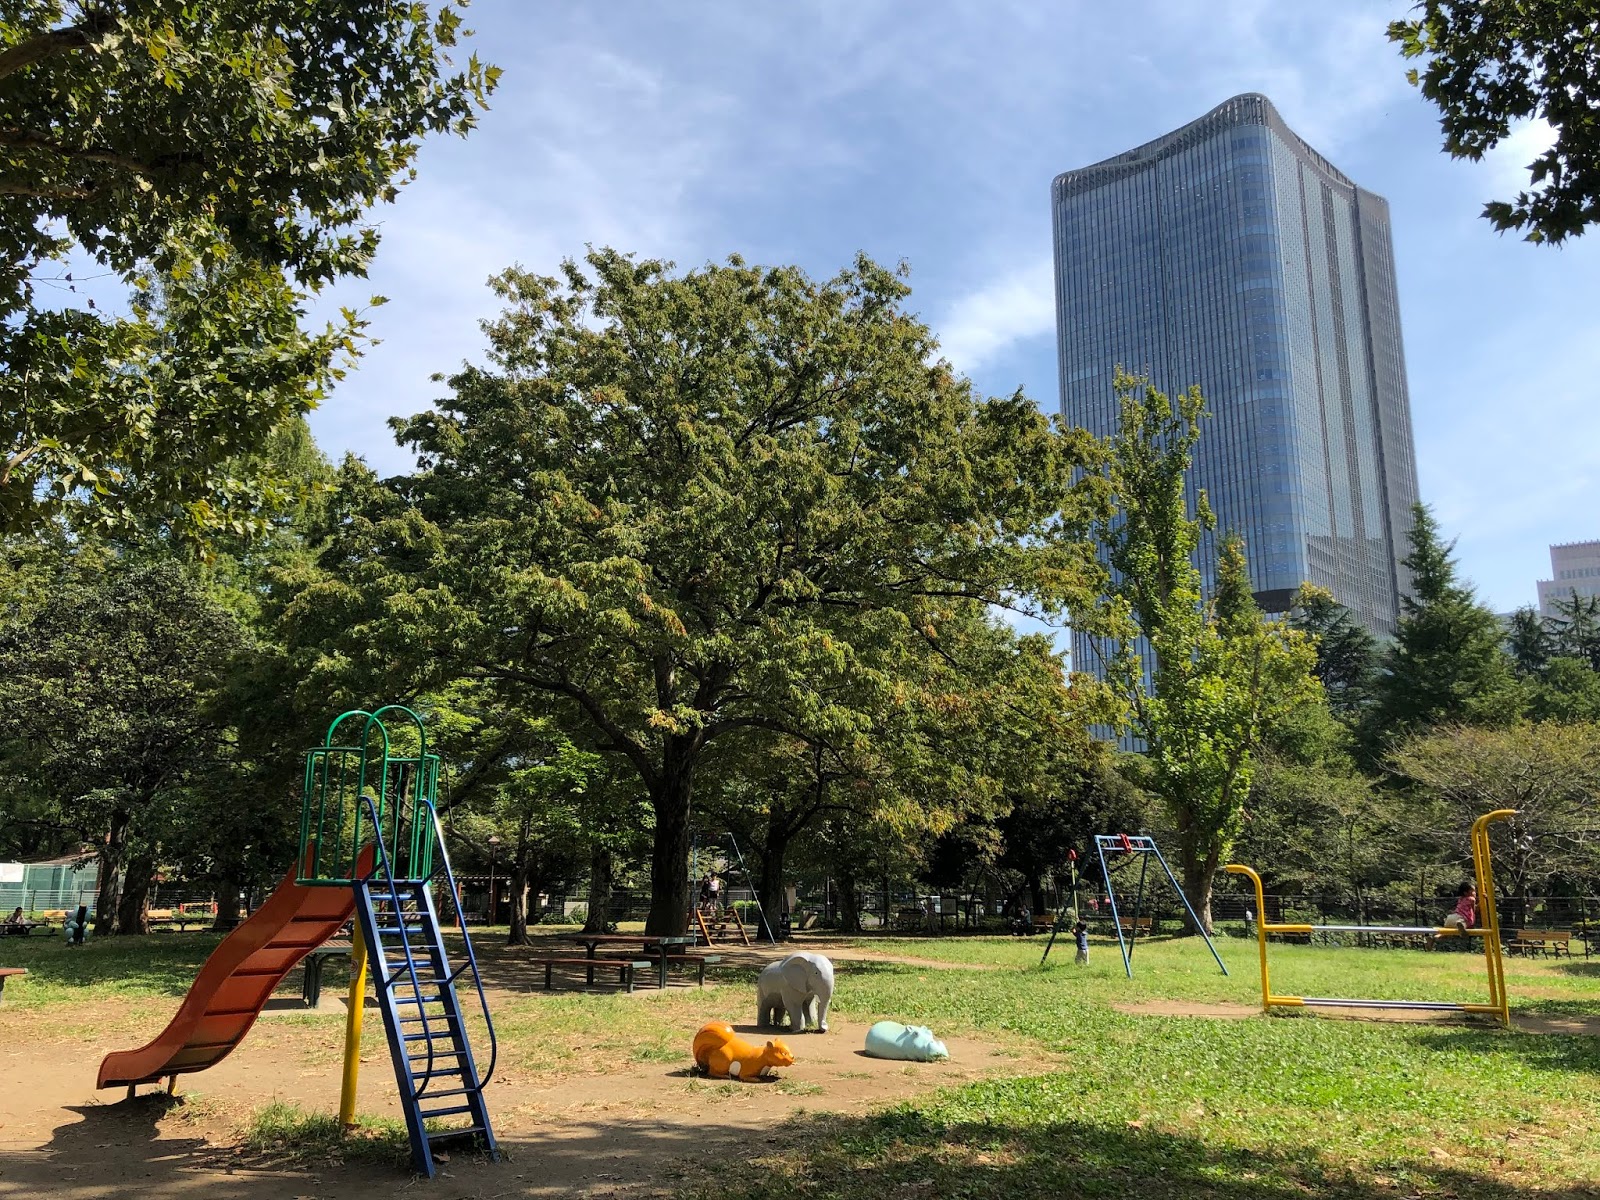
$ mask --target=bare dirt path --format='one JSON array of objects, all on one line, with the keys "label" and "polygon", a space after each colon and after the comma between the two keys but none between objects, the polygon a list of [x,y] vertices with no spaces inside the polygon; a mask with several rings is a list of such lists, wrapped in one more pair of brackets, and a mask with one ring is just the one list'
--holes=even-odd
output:
[{"label": "bare dirt path", "polygon": [[[251,1155],[238,1149],[239,1131],[253,1113],[277,1100],[329,1115],[337,1110],[344,1004],[327,994],[317,1015],[279,999],[234,1054],[207,1072],[181,1078],[186,1104],[153,1095],[125,1103],[120,1090],[96,1094],[92,1084],[102,1054],[136,1045],[163,1027],[177,1001],[98,1002],[75,1007],[70,1028],[53,1019],[34,1028],[25,1010],[0,1009],[0,1199],[102,1200],[149,1195],[228,1200],[299,1200],[310,1197],[370,1200],[412,1192],[430,1197],[666,1196],[688,1164],[758,1154],[786,1119],[802,1113],[861,1113],[908,1096],[1022,1067],[1019,1045],[1003,1054],[974,1039],[945,1036],[953,1057],[949,1063],[909,1064],[870,1059],[861,1054],[866,1022],[835,1017],[830,1034],[788,1037],[798,1061],[778,1082],[741,1084],[695,1078],[688,1071],[687,1043],[699,1020],[732,1017],[745,1037],[765,1039],[746,1022],[754,1000],[746,983],[703,989],[679,987],[626,998],[625,1010],[683,1021],[684,1055],[672,1061],[637,1061],[618,1051],[615,1027],[574,1033],[573,1054],[557,1067],[509,1054],[490,1091],[491,1109],[506,1161],[495,1165],[457,1154],[434,1185],[415,1184],[404,1170],[368,1165],[296,1166],[273,1154]],[[400,1118],[388,1056],[369,1039],[359,1087],[362,1115]],[[499,985],[490,1001],[538,1018],[543,1004],[572,1003],[571,994],[528,993],[520,984],[520,958],[512,954],[490,969]],[[771,948],[718,948],[728,959],[758,965],[775,956]],[[867,961],[906,961],[817,943],[809,948]],[[1032,1052],[1030,1070],[1049,1056]]]}]

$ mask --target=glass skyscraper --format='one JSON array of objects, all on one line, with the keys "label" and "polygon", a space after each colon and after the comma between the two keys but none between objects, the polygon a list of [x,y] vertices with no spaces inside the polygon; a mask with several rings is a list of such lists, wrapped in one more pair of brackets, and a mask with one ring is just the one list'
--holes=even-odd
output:
[{"label": "glass skyscraper", "polygon": [[[1252,581],[1264,609],[1281,612],[1303,580],[1323,585],[1376,635],[1394,632],[1404,580],[1401,565],[1417,482],[1387,203],[1343,175],[1288,128],[1266,97],[1248,93],[1228,100],[1191,124],[1113,158],[1056,177],[1052,190],[1062,411],[1067,421],[1103,436],[1114,432],[1117,410],[1111,382],[1118,364],[1171,394],[1199,383],[1211,415],[1203,424],[1190,485],[1206,492],[1222,531],[1244,536]],[[1209,582],[1215,535],[1202,544],[1201,563]],[[1091,661],[1074,639],[1075,662],[1091,670]]]}]

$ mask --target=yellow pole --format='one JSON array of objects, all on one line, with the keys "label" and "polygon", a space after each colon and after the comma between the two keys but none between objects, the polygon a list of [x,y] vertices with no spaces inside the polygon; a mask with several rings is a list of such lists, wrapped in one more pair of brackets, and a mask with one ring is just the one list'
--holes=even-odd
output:
[{"label": "yellow pole", "polygon": [[1472,828],[1474,864],[1480,910],[1479,925],[1483,930],[1483,945],[1488,976],[1491,1005],[1505,1027],[1510,1028],[1509,1001],[1505,986],[1503,960],[1488,826],[1495,821],[1512,819],[1517,810],[1501,809],[1479,816]]},{"label": "yellow pole", "polygon": [[1257,874],[1252,868],[1239,864],[1228,864],[1226,870],[1230,873],[1245,875],[1253,884],[1256,898],[1256,922],[1263,1002],[1263,1012],[1270,1012],[1271,998],[1268,967],[1264,895],[1262,882]]},{"label": "yellow pole", "polygon": [[339,1116],[341,1128],[348,1129],[355,1125],[356,1099],[367,976],[367,953],[359,923],[353,927],[351,961],[351,981],[347,1008],[346,1037]]}]

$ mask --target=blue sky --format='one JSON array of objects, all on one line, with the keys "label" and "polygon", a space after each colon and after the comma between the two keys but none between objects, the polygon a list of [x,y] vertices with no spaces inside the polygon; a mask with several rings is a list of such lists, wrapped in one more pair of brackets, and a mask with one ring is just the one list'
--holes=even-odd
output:
[{"label": "blue sky", "polygon": [[428,407],[441,392],[428,378],[479,354],[479,321],[495,309],[483,281],[512,262],[543,272],[595,242],[695,266],[736,252],[757,263],[791,262],[827,276],[863,249],[881,261],[911,264],[912,305],[940,336],[946,356],[987,393],[1023,389],[1050,412],[1057,409],[1048,188],[1055,173],[1105,158],[1187,122],[1237,92],[1264,91],[1293,128],[1348,175],[1391,201],[1421,486],[1485,600],[1501,611],[1532,601],[1552,543],[1600,537],[1600,232],[1557,250],[1498,235],[1478,214],[1485,199],[1508,197],[1542,142],[1532,125],[1484,164],[1453,162],[1440,151],[1436,115],[1404,80],[1405,67],[1382,33],[1404,3],[1152,0],[1117,3],[879,2],[527,4],[519,0],[478,0],[468,12],[478,52],[506,70],[492,108],[471,138],[429,143],[417,182],[377,215],[385,237],[371,280],[339,290],[342,304],[379,292],[391,301],[370,313],[379,344],[312,419],[319,441],[333,455],[351,449],[385,472],[409,465],[383,421]]}]

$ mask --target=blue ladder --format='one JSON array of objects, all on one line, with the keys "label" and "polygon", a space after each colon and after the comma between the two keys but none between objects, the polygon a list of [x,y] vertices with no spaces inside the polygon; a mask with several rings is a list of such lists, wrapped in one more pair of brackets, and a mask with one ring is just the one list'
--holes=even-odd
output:
[{"label": "blue ladder", "polygon": [[[434,1149],[463,1144],[480,1146],[493,1161],[499,1157],[483,1093],[494,1069],[498,1046],[471,943],[458,911],[459,930],[466,948],[461,965],[452,966],[431,894],[432,878],[396,878],[381,839],[373,874],[355,886],[356,911],[368,951],[369,965],[390,1048],[416,1172],[431,1178],[435,1172]],[[490,1042],[490,1066],[479,1076],[455,986],[462,975],[471,975]],[[422,806],[434,823],[439,865],[452,895],[457,894],[435,809],[424,801]],[[466,1126],[429,1130],[428,1122],[467,1116]]]}]

